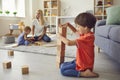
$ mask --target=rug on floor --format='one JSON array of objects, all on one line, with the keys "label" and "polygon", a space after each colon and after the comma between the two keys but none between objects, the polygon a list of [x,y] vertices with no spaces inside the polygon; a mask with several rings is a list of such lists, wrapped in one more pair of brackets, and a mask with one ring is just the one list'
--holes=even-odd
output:
[{"label": "rug on floor", "polygon": [[[12,50],[17,51],[25,52],[34,53],[48,55],[54,55],[54,57],[57,53],[57,50],[56,37],[51,37],[52,39],[52,41],[48,43],[45,43],[39,46],[32,45],[30,46],[24,46],[12,47],[16,44],[15,43],[11,44],[2,44],[1,42],[0,47],[0,49]],[[74,46],[72,47],[66,46],[65,55],[67,57],[75,57],[75,52],[76,54],[75,50],[75,47]]]}]

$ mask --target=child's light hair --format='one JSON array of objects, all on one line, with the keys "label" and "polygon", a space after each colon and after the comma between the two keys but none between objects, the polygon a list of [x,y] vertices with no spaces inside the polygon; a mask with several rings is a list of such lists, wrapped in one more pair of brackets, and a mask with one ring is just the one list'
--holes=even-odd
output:
[{"label": "child's light hair", "polygon": [[39,9],[38,8],[37,13],[40,13],[40,21],[41,25],[44,25],[44,21],[45,23],[43,16],[43,11]]}]

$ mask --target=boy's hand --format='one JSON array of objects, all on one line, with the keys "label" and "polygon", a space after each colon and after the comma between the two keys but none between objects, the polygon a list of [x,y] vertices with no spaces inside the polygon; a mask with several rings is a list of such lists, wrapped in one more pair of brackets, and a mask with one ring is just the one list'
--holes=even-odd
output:
[{"label": "boy's hand", "polygon": [[64,23],[66,24],[59,24],[59,27],[66,27],[70,24],[68,23]]},{"label": "boy's hand", "polygon": [[62,35],[59,33],[58,32],[57,37],[60,39]]}]

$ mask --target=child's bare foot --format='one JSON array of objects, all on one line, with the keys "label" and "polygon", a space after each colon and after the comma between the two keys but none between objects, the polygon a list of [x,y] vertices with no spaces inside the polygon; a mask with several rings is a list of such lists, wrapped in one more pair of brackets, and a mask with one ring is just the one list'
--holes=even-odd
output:
[{"label": "child's bare foot", "polygon": [[80,76],[83,77],[90,78],[99,77],[99,75],[98,74],[93,72],[88,69],[86,70],[85,71],[80,73]]},{"label": "child's bare foot", "polygon": [[16,44],[12,46],[13,48],[18,47],[18,44]]}]

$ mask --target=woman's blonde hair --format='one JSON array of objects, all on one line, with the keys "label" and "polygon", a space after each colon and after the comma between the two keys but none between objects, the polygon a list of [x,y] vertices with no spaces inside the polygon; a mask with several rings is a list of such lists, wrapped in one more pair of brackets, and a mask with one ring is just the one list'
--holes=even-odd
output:
[{"label": "woman's blonde hair", "polygon": [[39,9],[38,8],[37,13],[40,13],[40,21],[41,25],[44,25],[45,21],[44,22],[43,11]]}]

